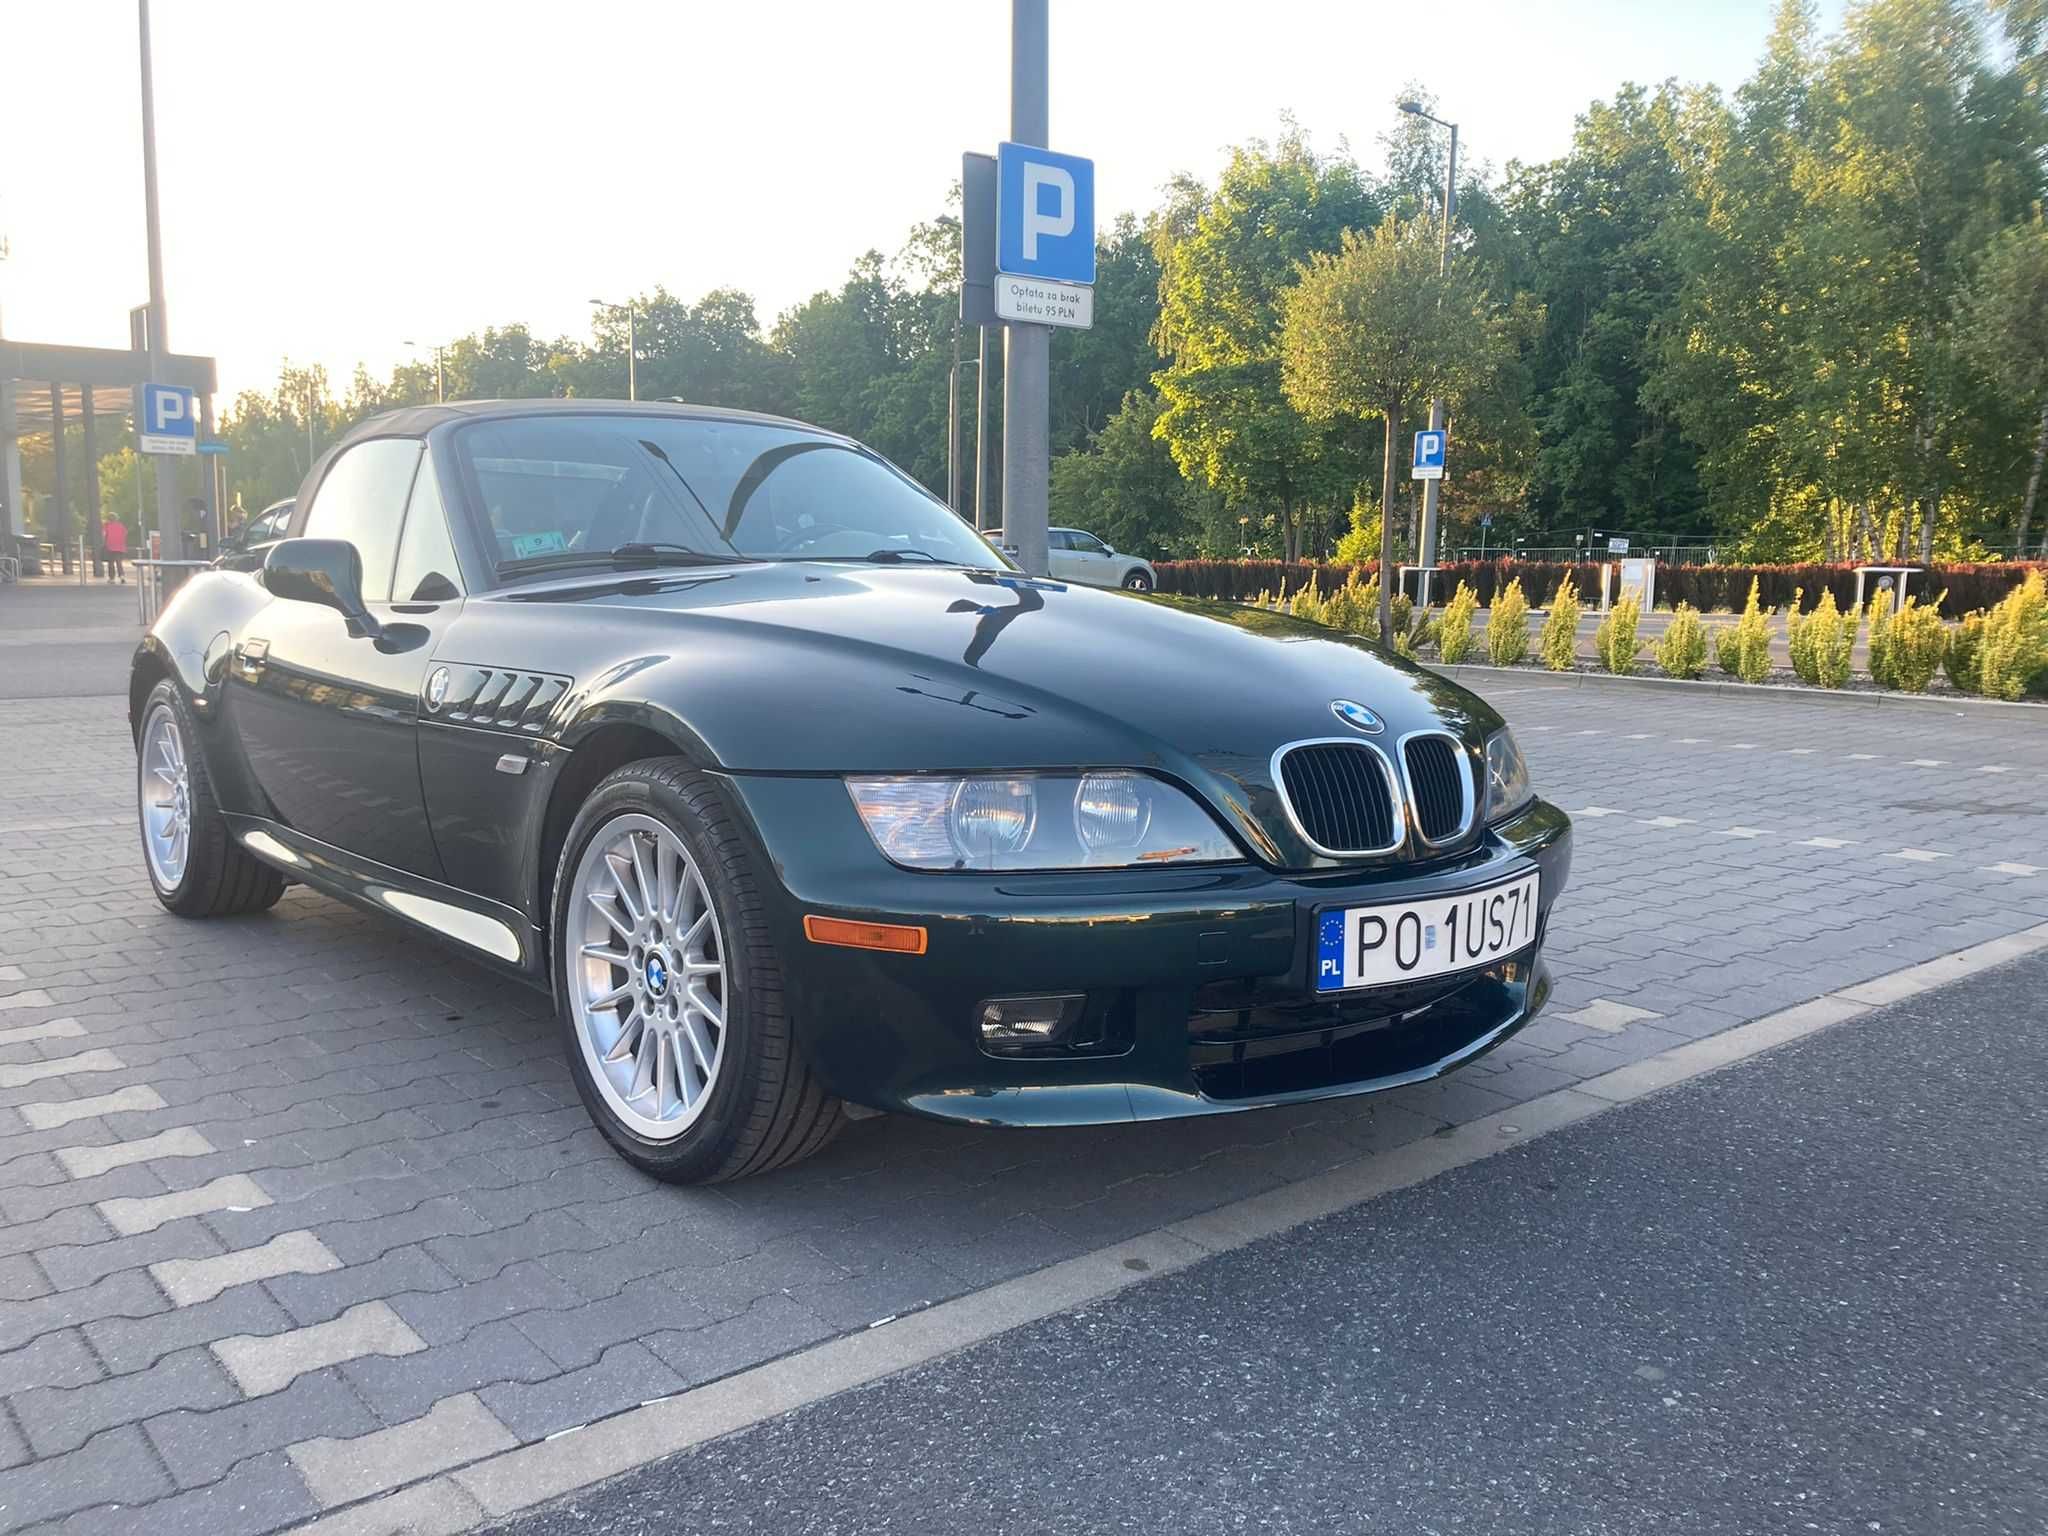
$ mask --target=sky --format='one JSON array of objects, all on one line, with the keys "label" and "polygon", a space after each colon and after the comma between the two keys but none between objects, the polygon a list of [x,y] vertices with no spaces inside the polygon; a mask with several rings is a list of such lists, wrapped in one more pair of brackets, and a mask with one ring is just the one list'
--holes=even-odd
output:
[{"label": "sky", "polygon": [[[268,388],[282,360],[322,363],[340,388],[361,359],[376,373],[471,329],[523,321],[540,335],[588,335],[592,296],[614,300],[661,285],[685,299],[727,285],[753,293],[763,321],[840,280],[863,250],[897,251],[912,224],[942,212],[964,150],[991,150],[1008,129],[1008,0],[755,0],[743,5],[656,0],[153,0],[154,69],[168,332],[174,350],[217,357],[224,408],[241,388]],[[1762,52],[1774,0],[1464,0],[1456,8],[1357,0],[1051,0],[1051,147],[1096,160],[1098,217],[1149,209],[1174,173],[1213,178],[1231,144],[1275,133],[1290,112],[1321,149],[1347,143],[1371,167],[1404,82],[1420,80],[1461,128],[1461,152],[1500,167],[1562,154],[1577,113],[1627,80],[1739,83]],[[0,334],[27,340],[125,347],[128,308],[147,299],[135,0],[0,0]]]}]

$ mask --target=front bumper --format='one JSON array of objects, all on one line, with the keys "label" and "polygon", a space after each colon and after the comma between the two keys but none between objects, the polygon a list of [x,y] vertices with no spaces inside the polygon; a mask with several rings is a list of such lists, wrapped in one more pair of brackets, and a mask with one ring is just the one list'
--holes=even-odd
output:
[{"label": "front bumper", "polygon": [[[930,874],[900,870],[880,858],[838,780],[746,775],[723,779],[759,841],[771,932],[784,963],[785,1000],[807,1058],[832,1092],[854,1103],[982,1124],[1083,1125],[1169,1118],[1370,1092],[1436,1077],[1484,1053],[1522,1027],[1547,1000],[1551,985],[1540,955],[1550,909],[1570,874],[1570,824],[1563,812],[1541,801],[1489,832],[1475,848],[1447,858],[1323,874],[1283,875],[1256,865],[1030,874]],[[1319,997],[1313,989],[1315,913],[1323,907],[1428,897],[1490,883],[1536,866],[1542,874],[1536,942],[1490,968],[1418,985]],[[1085,993],[1102,1042],[1093,1053],[1016,1057],[984,1053],[977,1020],[986,999],[1048,993]],[[804,935],[804,914],[923,926],[930,936],[925,954],[899,954],[813,944]]]}]

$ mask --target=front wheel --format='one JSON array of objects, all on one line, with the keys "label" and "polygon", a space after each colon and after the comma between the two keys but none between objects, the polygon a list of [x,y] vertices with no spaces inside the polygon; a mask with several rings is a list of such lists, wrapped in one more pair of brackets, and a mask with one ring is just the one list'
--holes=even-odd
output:
[{"label": "front wheel", "polygon": [[241,847],[230,834],[216,800],[185,702],[171,679],[158,681],[146,700],[138,739],[137,802],[144,862],[155,895],[164,907],[179,916],[200,917],[253,913],[274,906],[285,888],[284,877]]},{"label": "front wheel", "polygon": [[827,1143],[843,1119],[841,1104],[818,1084],[801,1052],[784,1007],[781,964],[773,947],[746,844],[714,785],[680,758],[630,763],[599,784],[571,827],[555,882],[553,934],[560,1019],[571,1069],[588,1111],[617,1152],[645,1171],[677,1183],[713,1182],[761,1172],[807,1157]]},{"label": "front wheel", "polygon": [[1140,569],[1132,569],[1123,579],[1122,586],[1127,590],[1139,592],[1148,592],[1154,589],[1154,581],[1150,574]]}]

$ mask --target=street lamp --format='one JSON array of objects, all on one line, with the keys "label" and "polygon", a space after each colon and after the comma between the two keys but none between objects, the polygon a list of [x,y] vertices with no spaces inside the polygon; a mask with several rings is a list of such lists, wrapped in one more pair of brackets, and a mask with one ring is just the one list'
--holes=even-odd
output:
[{"label": "street lamp", "polygon": [[[982,358],[955,358],[949,370],[948,393],[948,504],[957,515],[961,512],[960,460],[961,428],[959,401],[959,376],[962,366],[980,369]],[[980,448],[977,442],[977,483],[975,489],[975,501],[978,509],[980,498]]]},{"label": "street lamp", "polygon": [[[444,347],[440,344],[434,344],[433,349],[435,357],[436,385],[436,398],[438,404],[445,401],[443,362]],[[410,348],[420,346],[417,342],[408,339],[401,344]]]},{"label": "street lamp", "polygon": [[636,313],[632,303],[616,304],[601,299],[593,298],[588,301],[592,306],[601,310],[624,310],[628,319],[628,400],[637,400],[636,351]]},{"label": "street lamp", "polygon": [[[1449,129],[1449,151],[1445,181],[1442,243],[1440,254],[1440,279],[1447,275],[1448,258],[1455,207],[1455,181],[1458,137],[1458,125],[1435,116],[1423,108],[1419,102],[1408,100],[1397,103],[1399,110]],[[1440,480],[1432,479],[1424,481],[1422,523],[1418,563],[1424,568],[1420,577],[1426,607],[1430,571],[1435,567],[1438,538]],[[1442,397],[1433,397],[1430,404],[1429,427],[1440,431],[1445,426],[1445,407]]]}]

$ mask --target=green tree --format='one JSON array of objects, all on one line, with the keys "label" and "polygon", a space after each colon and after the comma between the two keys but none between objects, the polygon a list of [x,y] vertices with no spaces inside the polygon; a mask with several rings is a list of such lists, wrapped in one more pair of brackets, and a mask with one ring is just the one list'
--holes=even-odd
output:
[{"label": "green tree", "polygon": [[1051,521],[1059,525],[1086,527],[1119,548],[1154,558],[1202,553],[1221,518],[1221,497],[1183,478],[1154,429],[1162,407],[1157,395],[1133,390],[1087,450],[1070,451],[1052,461],[1050,492]]},{"label": "green tree", "polygon": [[[2015,524],[2015,550],[2024,555],[2048,449],[2048,225],[2038,211],[2028,222],[2010,227],[1994,238],[1960,303],[1960,344],[1964,357],[1983,372],[2014,409],[2036,421],[2030,465]],[[2048,537],[2044,537],[2040,557],[2048,559]]]},{"label": "green tree", "polygon": [[1292,126],[1275,146],[1257,142],[1237,148],[1212,193],[1180,183],[1159,224],[1160,310],[1155,339],[1167,366],[1154,377],[1164,405],[1155,428],[1184,474],[1218,490],[1232,503],[1279,511],[1284,557],[1299,558],[1304,544],[1304,507],[1347,508],[1365,465],[1356,431],[1332,418],[1313,422],[1290,402],[1281,382],[1284,298],[1309,256],[1338,250],[1344,231],[1375,224],[1378,206],[1359,169],[1348,157],[1318,157]]},{"label": "green tree", "polygon": [[[1455,254],[1440,278],[1440,234],[1425,216],[1403,221],[1391,215],[1368,236],[1346,233],[1340,254],[1312,256],[1284,307],[1285,393],[1302,414],[1317,420],[1381,418],[1384,436],[1381,507],[1393,505],[1398,435],[1406,406],[1436,395],[1455,403],[1484,385],[1500,364],[1506,346],[1501,322],[1469,257]],[[1381,639],[1392,641],[1391,582],[1382,581],[1379,605]],[[1393,570],[1392,519],[1381,519],[1381,572]]]}]

